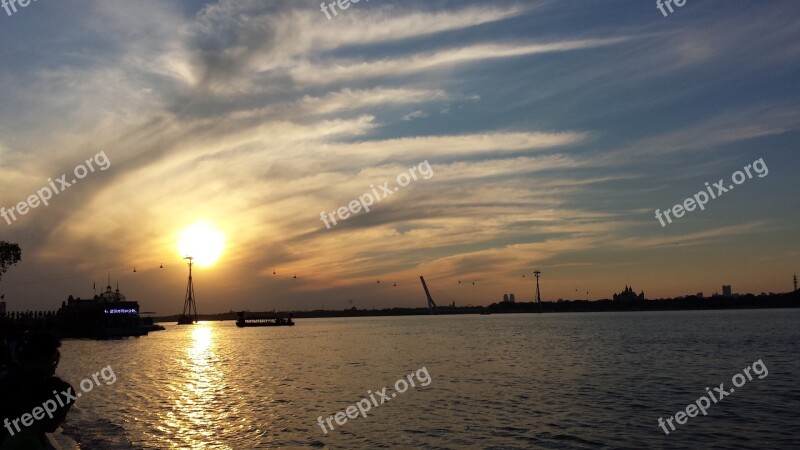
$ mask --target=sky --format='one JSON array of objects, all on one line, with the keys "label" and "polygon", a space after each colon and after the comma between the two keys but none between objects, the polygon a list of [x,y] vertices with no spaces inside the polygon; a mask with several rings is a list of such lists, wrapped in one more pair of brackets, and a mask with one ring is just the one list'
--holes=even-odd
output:
[{"label": "sky", "polygon": [[[0,205],[8,210],[38,195],[11,220],[0,218],[0,240],[20,244],[23,260],[1,277],[0,288],[10,310],[55,310],[68,295],[86,298],[110,282],[147,311],[173,315],[182,309],[188,269],[177,246],[181,231],[200,221],[224,234],[224,250],[215,264],[193,268],[198,311],[422,307],[427,304],[418,277],[424,274],[438,304],[488,305],[513,292],[518,301],[530,301],[536,292],[532,271],[540,269],[542,300],[609,298],[629,285],[651,298],[720,292],[726,283],[737,293],[790,292],[800,256],[800,151],[800,52],[799,3],[792,0],[734,1],[689,1],[665,16],[652,1],[362,1],[326,14],[315,0],[270,0],[39,0],[10,14],[0,8]],[[43,204],[47,186],[60,192]]]}]

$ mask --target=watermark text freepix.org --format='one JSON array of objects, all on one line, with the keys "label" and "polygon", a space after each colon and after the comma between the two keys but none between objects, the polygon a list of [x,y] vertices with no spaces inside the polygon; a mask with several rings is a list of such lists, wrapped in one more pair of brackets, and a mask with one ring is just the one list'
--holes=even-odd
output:
[{"label": "watermark text freepix.org", "polygon": [[[351,6],[350,3],[357,4],[362,0],[337,0],[333,1],[326,5],[323,1],[320,6],[321,11],[325,14],[328,20],[332,20],[331,14],[329,13],[328,8],[333,14],[333,16],[338,16],[338,12],[336,10],[337,5],[342,12],[347,9]],[[364,0],[367,2],[370,0]]]},{"label": "watermark text freepix.org", "polygon": [[[8,16],[10,16],[18,11],[16,7],[17,3],[21,8],[27,7],[30,4],[31,0],[5,0],[0,0],[0,5],[6,12]],[[32,0],[32,1],[36,2],[38,0]]]},{"label": "watermark text freepix.org", "polygon": [[0,206],[0,216],[10,225],[18,219],[17,214],[24,216],[32,209],[37,208],[41,203],[45,206],[49,206],[49,202],[53,197],[53,195],[57,195],[95,171],[95,163],[100,171],[105,171],[110,167],[111,163],[103,150],[101,152],[86,160],[84,164],[80,164],[74,168],[73,173],[74,177],[71,181],[67,181],[67,175],[63,174],[54,181],[50,178],[46,181],[50,184],[40,189],[34,194],[29,196],[26,201],[20,202],[9,209]]},{"label": "watermark text freepix.org", "polygon": [[[734,189],[734,185],[742,185],[746,180],[754,178],[751,168],[760,179],[768,175],[769,171],[762,157],[750,164],[746,165],[743,169],[744,171],[737,171],[733,173],[731,178],[733,183],[725,187],[724,179],[719,179],[719,181],[711,185],[707,182],[705,183],[706,189],[700,191],[692,197],[688,198],[681,204],[677,204],[663,212],[659,209],[655,209],[655,216],[663,228],[669,223],[672,224],[671,212],[675,219],[683,217],[685,213],[693,211],[697,208],[704,210],[706,205],[711,199],[715,199]],[[663,219],[666,218],[667,224]]]},{"label": "watermark text freepix.org", "polygon": [[665,5],[670,14],[674,12],[672,5],[673,2],[678,8],[684,6],[687,0],[662,0],[656,0],[656,6],[665,18],[669,15],[665,9]]},{"label": "watermark text freepix.org", "polygon": [[[344,425],[348,419],[356,419],[360,414],[363,418],[367,418],[367,413],[373,406],[377,407],[396,397],[399,392],[401,394],[407,391],[410,387],[416,387],[414,380],[415,376],[422,386],[427,386],[433,381],[425,366],[417,371],[397,380],[394,386],[396,392],[387,394],[387,387],[373,393],[370,389],[367,392],[368,398],[364,398],[342,410],[330,416],[323,422],[322,416],[318,417],[317,421],[324,434],[335,429],[333,421],[340,426]],[[325,425],[327,422],[328,428]]]},{"label": "watermark text freepix.org", "polygon": [[[24,413],[18,418],[11,420],[4,418],[3,425],[9,431],[10,436],[14,436],[16,432],[21,432],[20,421],[23,427],[30,427],[34,422],[34,420],[41,420],[47,415],[50,420],[61,405],[62,409],[67,404],[73,404],[77,399],[81,397],[82,393],[73,393],[73,389],[70,388],[60,393],[54,390],[54,399],[48,399],[40,406],[34,407],[31,413]],[[116,382],[116,375],[110,365],[93,374],[90,378],[83,379],[79,385],[83,393],[88,393],[96,386],[101,387],[99,378],[101,377],[105,385],[110,385]]]},{"label": "watermark text freepix.org", "polygon": [[417,169],[424,179],[430,179],[434,174],[432,167],[426,159],[415,167],[410,167],[408,173],[404,172],[398,175],[396,181],[399,186],[390,189],[388,180],[379,186],[381,190],[380,194],[374,184],[370,185],[372,191],[359,196],[357,200],[352,200],[347,206],[343,206],[334,211],[328,213],[323,210],[320,214],[320,220],[326,225],[327,229],[331,229],[328,219],[335,225],[337,224],[335,216],[338,215],[339,219],[343,221],[350,217],[350,214],[356,214],[363,208],[365,212],[369,212],[372,205],[393,194],[398,191],[400,187],[408,186],[412,180],[417,180]]},{"label": "watermark text freepix.org", "polygon": [[[676,431],[676,427],[673,424],[673,420],[680,425],[686,424],[688,417],[695,418],[700,411],[703,415],[707,415],[707,410],[712,404],[716,404],[734,392],[735,388],[730,388],[727,392],[724,387],[724,383],[720,383],[718,387],[715,387],[712,391],[709,387],[705,387],[708,398],[704,395],[698,398],[695,402],[688,405],[684,411],[679,411],[673,416],[671,416],[664,421],[663,417],[658,418],[658,424],[668,436],[670,433],[667,429],[666,424],[669,424],[672,431]],[[767,368],[761,358],[749,366],[744,368],[742,373],[735,374],[732,378],[733,385],[737,388],[742,387],[748,381],[753,381],[753,376],[751,370],[761,379],[765,378],[769,373]]]}]

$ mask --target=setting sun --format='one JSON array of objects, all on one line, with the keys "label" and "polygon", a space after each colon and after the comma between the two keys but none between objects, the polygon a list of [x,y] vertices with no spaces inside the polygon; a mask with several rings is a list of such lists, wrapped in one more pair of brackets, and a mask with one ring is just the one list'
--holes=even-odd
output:
[{"label": "setting sun", "polygon": [[225,247],[225,235],[208,222],[196,222],[180,232],[178,243],[178,249],[181,257],[189,256],[193,256],[195,263],[201,266],[208,266],[214,264],[219,258],[223,252]]}]

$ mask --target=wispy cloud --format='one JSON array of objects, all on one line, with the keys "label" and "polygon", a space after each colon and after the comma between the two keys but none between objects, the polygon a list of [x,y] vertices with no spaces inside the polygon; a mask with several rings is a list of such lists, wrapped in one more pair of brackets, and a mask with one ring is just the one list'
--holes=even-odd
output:
[{"label": "wispy cloud", "polygon": [[552,43],[522,44],[485,44],[451,49],[399,58],[369,61],[339,60],[333,63],[323,65],[307,63],[300,64],[291,72],[294,79],[301,84],[328,84],[349,81],[366,80],[382,77],[390,77],[405,76],[467,64],[498,59],[595,48],[624,42],[627,38],[604,38],[600,39],[564,41]]},{"label": "wispy cloud", "polygon": [[[275,297],[269,307],[305,307],[321,297],[369,298],[376,277],[414,280],[422,272],[438,283],[462,282],[464,303],[486,304],[507,286],[522,282],[520,271],[546,263],[555,268],[548,296],[574,293],[573,279],[587,279],[592,292],[612,289],[613,267],[630,267],[633,278],[661,262],[654,254],[667,249],[688,258],[724,253],[729,240],[756,236],[773,244],[785,239],[799,219],[788,192],[796,190],[794,141],[799,121],[794,74],[800,49],[789,26],[797,7],[776,3],[727,11],[722,17],[701,6],[679,23],[631,7],[610,15],[603,4],[574,8],[558,2],[437,2],[369,3],[329,21],[316,7],[290,1],[218,0],[199,7],[191,2],[130,2],[97,0],[78,13],[40,4],[41,22],[27,21],[24,29],[0,28],[3,83],[11,88],[0,91],[0,205],[12,206],[45,181],[104,149],[114,167],[8,228],[1,220],[3,239],[21,242],[26,262],[3,279],[8,294],[53,299],[76,287],[60,282],[15,288],[14,280],[68,279],[72,270],[79,280],[114,268],[149,309],[172,313],[177,307],[162,293],[182,284],[182,270],[158,280],[146,267],[175,259],[174,239],[179,229],[200,218],[213,221],[230,236],[225,263],[207,272],[208,310],[264,307],[259,296],[268,282]],[[769,179],[664,235],[647,208],[663,205],[664,190],[677,189],[688,174],[723,174],[722,159],[746,160],[766,155],[771,171]],[[329,232],[317,217],[426,159],[437,175],[407,188]],[[407,304],[410,290],[383,295],[385,304]],[[653,289],[673,295],[674,286],[653,281]],[[223,287],[240,292],[232,306]],[[297,283],[271,274],[298,273]],[[776,270],[780,258],[763,270]]]},{"label": "wispy cloud", "polygon": [[410,121],[416,119],[424,118],[428,116],[428,114],[422,111],[418,110],[411,113],[407,114],[403,117],[403,120],[408,121]]}]

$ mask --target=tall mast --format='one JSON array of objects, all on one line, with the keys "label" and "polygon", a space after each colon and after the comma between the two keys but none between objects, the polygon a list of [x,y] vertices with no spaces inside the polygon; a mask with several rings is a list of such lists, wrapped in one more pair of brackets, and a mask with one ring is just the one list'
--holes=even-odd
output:
[{"label": "tall mast", "polygon": [[188,260],[189,270],[189,274],[183,310],[182,316],[179,321],[179,324],[189,324],[197,322],[197,315],[192,273],[193,261],[194,257],[188,256],[183,259]]}]

